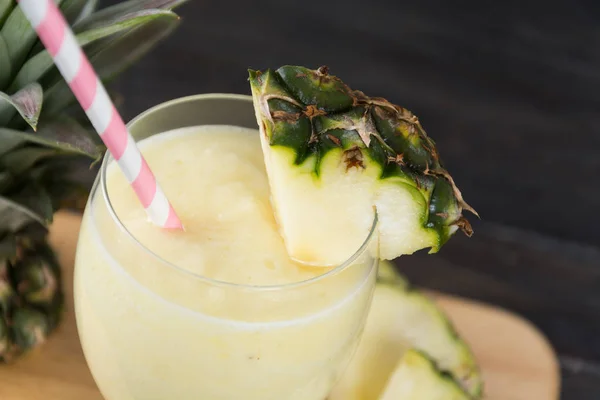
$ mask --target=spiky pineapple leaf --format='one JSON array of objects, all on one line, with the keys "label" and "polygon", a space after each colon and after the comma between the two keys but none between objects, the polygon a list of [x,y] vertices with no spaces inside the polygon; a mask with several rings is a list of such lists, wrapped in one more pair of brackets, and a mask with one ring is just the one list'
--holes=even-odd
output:
[{"label": "spiky pineapple leaf", "polygon": [[56,156],[60,153],[56,149],[37,147],[25,147],[13,151],[3,156],[0,160],[0,165],[15,175],[20,175],[30,169],[38,162],[46,158]]},{"label": "spiky pineapple leaf", "polygon": [[5,191],[12,183],[13,181],[13,177],[11,173],[7,171],[3,171],[1,172],[0,173],[0,193]]},{"label": "spiky pineapple leaf", "polygon": [[54,210],[67,208],[70,209],[83,211],[87,202],[89,195],[89,189],[86,185],[74,180],[63,179],[59,180],[56,179],[42,182],[45,186],[47,192],[50,196],[53,202]]},{"label": "spiky pineapple leaf", "polygon": [[35,167],[28,172],[28,176],[39,183],[51,197],[54,209],[68,208],[82,210],[84,209],[89,193],[89,189],[85,181],[77,171],[82,167],[81,160],[75,157],[63,157],[47,161]]},{"label": "spiky pineapple leaf", "polygon": [[[92,134],[92,139],[99,145],[105,147],[100,137],[96,132],[85,112],[78,103],[74,102],[60,111],[62,113],[67,115],[87,130]],[[118,91],[118,88],[114,88],[107,85],[105,88],[110,99],[118,111],[123,108],[125,101],[124,95]],[[45,120],[44,115],[42,115],[41,120]]]},{"label": "spiky pineapple leaf", "polygon": [[104,148],[97,145],[91,136],[95,134],[88,131],[75,121],[68,118],[64,117],[42,123],[37,133],[30,133],[16,130],[0,128],[0,157],[12,150],[26,143],[36,144],[65,153],[72,153],[86,156],[94,160],[98,160],[103,154]]},{"label": "spiky pineapple leaf", "polygon": [[0,233],[7,232],[16,232],[28,224],[33,222],[37,222],[45,226],[47,225],[44,218],[28,208],[9,199],[3,196],[0,196],[0,229],[3,229]]},{"label": "spiky pineapple leaf", "polygon": [[87,0],[64,0],[61,4],[60,8],[63,14],[69,23],[70,24],[74,23],[80,16],[83,10],[86,6],[88,2]]},{"label": "spiky pineapple leaf", "polygon": [[178,18],[176,14],[169,10],[153,9],[141,10],[129,13],[116,19],[111,19],[104,21],[98,21],[95,27],[80,33],[76,37],[82,41],[80,43],[84,45],[92,42],[126,30],[137,27],[162,16]]},{"label": "spiky pineapple leaf", "polygon": [[10,196],[9,197],[12,201],[26,207],[42,218],[48,223],[52,222],[54,209],[52,199],[47,191],[40,185],[34,182],[31,182],[26,185],[17,193]]},{"label": "spiky pineapple leaf", "polygon": [[72,118],[64,117],[59,118],[55,118],[49,121],[44,121],[41,123],[37,134],[28,135],[29,140],[48,147],[54,148],[63,152],[73,153],[86,156],[95,161],[99,160],[103,155],[105,148],[94,140],[96,133],[85,128]]},{"label": "spiky pineapple leaf", "polygon": [[[106,20],[103,24],[99,24],[98,27],[87,30],[76,35],[78,43],[83,47],[99,40],[144,24],[156,18],[160,17],[161,14],[170,13],[169,11],[155,9],[153,10],[147,10],[131,13],[123,17],[117,22],[113,20]],[[43,50],[28,60],[19,71],[10,86],[11,89],[23,86],[30,82],[37,81],[53,69],[56,71],[55,77],[59,79],[60,75],[56,69],[53,61],[47,50]]]},{"label": "spiky pineapple leaf", "polygon": [[[110,6],[98,11],[94,10],[95,4],[90,4],[82,13],[81,17],[72,26],[73,32],[76,34],[104,25],[108,21],[117,22],[126,15],[140,11],[156,9],[165,10],[171,10],[188,1],[189,0],[130,0]],[[30,57],[44,50],[43,45],[38,42],[33,48],[30,54]],[[87,9],[90,9],[97,12],[91,12]],[[90,1],[90,3],[98,3],[95,1]]]},{"label": "spiky pineapple leaf", "polygon": [[0,159],[4,155],[18,147],[26,142],[20,135],[21,131],[15,131],[3,128],[0,128]]},{"label": "spiky pineapple leaf", "polygon": [[24,61],[27,55],[32,48],[37,39],[37,34],[32,28],[29,22],[23,13],[20,7],[15,7],[11,12],[5,22],[0,31],[0,33],[4,38],[8,48],[8,55],[12,66],[16,66],[21,65]]},{"label": "spiky pineapple leaf", "polygon": [[85,5],[82,10],[78,18],[72,24],[76,24],[82,20],[89,17],[95,11],[98,4],[98,0],[87,0]]},{"label": "spiky pineapple leaf", "polygon": [[108,81],[120,74],[156,46],[158,42],[170,34],[180,24],[180,19],[178,15],[171,11],[164,11],[149,22],[141,26],[134,28],[112,40],[112,38],[105,39],[110,43],[107,47],[100,43],[90,45],[90,58],[102,79]]},{"label": "spiky pineapple leaf", "polygon": [[[140,26],[128,30],[120,34],[111,36],[90,45],[86,51],[99,77],[104,81],[108,81],[125,70],[149,51],[162,39],[171,33],[178,25],[180,21],[178,15],[172,12],[167,11],[156,15],[151,21]],[[74,97],[65,81],[61,80],[45,92],[44,106],[48,114],[56,113],[74,102]]]},{"label": "spiky pineapple leaf", "polygon": [[15,4],[16,3],[12,0],[0,0],[0,26],[2,25],[5,20],[8,16],[10,12],[13,8]]},{"label": "spiky pineapple leaf", "polygon": [[[42,106],[43,98],[43,91],[41,85],[36,82],[32,82],[11,96],[1,91],[0,92],[0,123],[2,122],[6,123],[13,116],[12,108],[17,111],[26,122],[35,130],[37,129],[37,125]],[[7,107],[7,104],[13,107]]]},{"label": "spiky pineapple leaf", "polygon": [[53,201],[53,207],[56,209],[67,209],[83,211],[85,208],[89,195],[89,189],[86,185],[75,182],[70,182],[64,180],[53,185],[48,185],[47,190]]},{"label": "spiky pineapple leaf", "polygon": [[0,88],[4,88],[10,80],[11,74],[11,66],[10,59],[8,53],[8,48],[2,35],[0,33]]},{"label": "spiky pineapple leaf", "polygon": [[166,10],[172,10],[186,2],[188,0],[128,0],[105,8],[94,13],[86,18],[82,18],[78,23],[73,26],[74,32],[81,32],[105,23],[105,21],[115,20],[117,21],[125,15],[145,10],[157,9]]}]

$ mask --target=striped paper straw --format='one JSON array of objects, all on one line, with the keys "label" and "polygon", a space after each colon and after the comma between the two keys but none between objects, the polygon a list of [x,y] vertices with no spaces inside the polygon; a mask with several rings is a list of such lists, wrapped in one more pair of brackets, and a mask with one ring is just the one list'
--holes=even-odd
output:
[{"label": "striped paper straw", "polygon": [[152,222],[161,227],[172,229],[183,229],[181,222],[142,155],[89,61],[77,42],[76,38],[58,8],[52,0],[19,0],[20,7],[50,54],[62,75],[68,84],[96,130],[133,188],[143,206],[146,210]]}]

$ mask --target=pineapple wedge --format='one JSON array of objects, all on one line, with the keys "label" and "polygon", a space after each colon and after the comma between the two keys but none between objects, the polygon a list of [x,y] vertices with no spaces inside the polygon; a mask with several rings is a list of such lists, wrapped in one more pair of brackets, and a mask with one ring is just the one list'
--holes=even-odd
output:
[{"label": "pineapple wedge", "polygon": [[409,349],[414,348],[424,352],[435,361],[440,368],[450,373],[474,398],[478,398],[482,391],[482,378],[473,355],[464,341],[458,337],[451,324],[443,313],[432,300],[410,286],[406,280],[398,274],[389,262],[381,262],[371,308],[360,344],[349,366],[331,394],[329,400],[374,400],[379,398],[398,362]]},{"label": "pineapple wedge", "polygon": [[378,400],[473,400],[452,377],[441,371],[436,367],[435,363],[423,353],[410,349],[403,357],[392,376],[383,394]]},{"label": "pineapple wedge", "polygon": [[392,104],[382,98],[368,97],[361,92],[352,90],[336,77],[329,75],[326,67],[313,70],[298,66],[284,66],[274,71],[249,71],[251,88],[271,190],[273,205],[288,252],[294,259],[307,264],[323,266],[337,265],[349,258],[365,239],[377,211],[380,259],[392,259],[427,247],[436,252],[458,228],[470,236],[472,229],[462,214],[463,210],[475,211],[464,201],[450,174],[443,168],[433,141],[426,135],[417,118],[410,111]]}]

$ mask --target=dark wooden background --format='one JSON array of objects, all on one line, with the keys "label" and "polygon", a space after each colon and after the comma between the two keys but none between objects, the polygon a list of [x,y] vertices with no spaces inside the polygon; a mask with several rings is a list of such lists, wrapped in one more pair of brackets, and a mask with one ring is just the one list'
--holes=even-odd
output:
[{"label": "dark wooden background", "polygon": [[563,375],[563,400],[600,400],[600,233],[600,71],[600,2],[575,0],[487,1],[409,0],[323,0],[311,2],[288,1],[192,0],[178,11],[184,20],[177,32],[118,81],[116,86],[125,96],[124,117],[129,118],[153,105],[172,98],[204,92],[249,93],[246,68],[276,67],[282,64],[328,65],[332,73],[371,95],[383,96],[414,111],[437,143],[446,164],[468,200],[483,216],[472,239],[456,238],[434,257],[419,255],[398,260],[398,264],[416,284],[497,304],[522,314],[544,331],[560,355]]}]

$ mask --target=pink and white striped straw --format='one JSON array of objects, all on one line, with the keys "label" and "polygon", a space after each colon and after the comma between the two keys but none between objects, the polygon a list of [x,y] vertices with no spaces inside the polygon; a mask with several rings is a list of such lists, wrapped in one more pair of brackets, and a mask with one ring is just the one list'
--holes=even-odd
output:
[{"label": "pink and white striped straw", "polygon": [[68,84],[96,130],[133,188],[143,206],[146,210],[152,222],[161,227],[172,229],[183,229],[182,224],[138,148],[89,61],[79,45],[72,31],[58,8],[52,0],[19,0],[20,7],[53,59],[57,67]]}]

